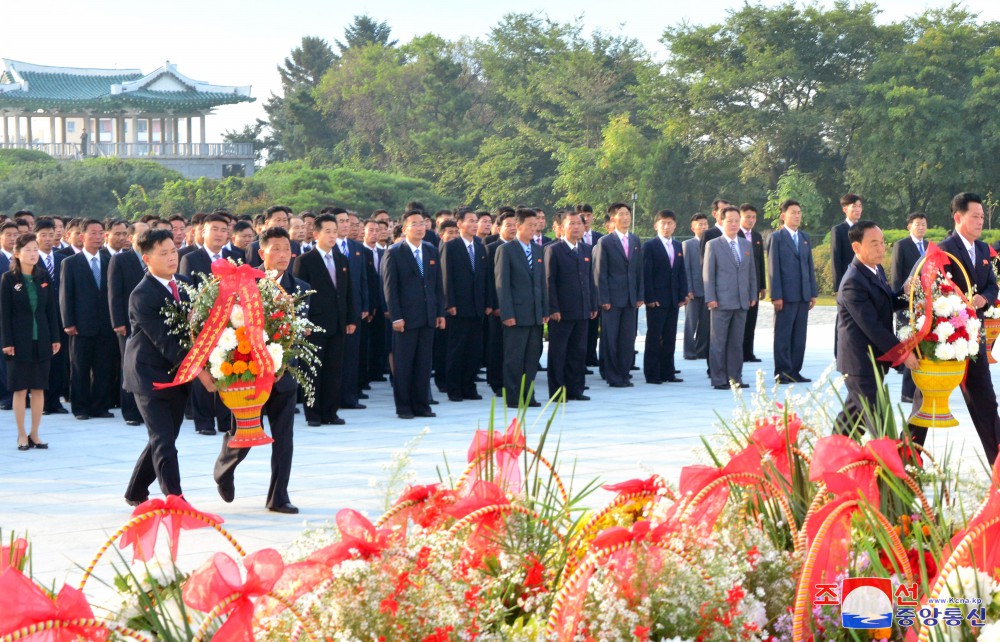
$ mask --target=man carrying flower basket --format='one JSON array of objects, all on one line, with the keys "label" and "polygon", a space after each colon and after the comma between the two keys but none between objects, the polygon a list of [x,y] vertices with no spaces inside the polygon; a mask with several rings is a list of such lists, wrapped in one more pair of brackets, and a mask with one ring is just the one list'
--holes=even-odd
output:
[{"label": "man carrying flower basket", "polygon": [[[989,246],[980,240],[984,219],[982,199],[974,193],[964,192],[956,195],[952,200],[951,206],[955,227],[954,233],[939,244],[940,249],[958,258],[965,272],[951,258],[944,266],[957,289],[962,292],[974,291],[970,302],[981,324],[986,309],[996,301],[1000,290],[991,264]],[[990,374],[985,341],[979,341],[977,336],[978,347],[975,356],[971,355],[961,388],[969,413],[979,435],[989,464],[993,465],[997,457],[1000,428],[997,399]],[[910,430],[916,442],[923,444],[928,429],[910,424]],[[914,408],[920,407],[923,393],[918,389],[914,398]]]}]

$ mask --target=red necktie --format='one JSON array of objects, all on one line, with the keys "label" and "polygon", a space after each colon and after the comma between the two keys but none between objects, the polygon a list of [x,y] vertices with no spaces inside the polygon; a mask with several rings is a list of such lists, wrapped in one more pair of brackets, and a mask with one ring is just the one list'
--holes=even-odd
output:
[{"label": "red necktie", "polygon": [[171,280],[169,283],[170,287],[173,297],[176,302],[180,302],[179,291],[175,280]]}]

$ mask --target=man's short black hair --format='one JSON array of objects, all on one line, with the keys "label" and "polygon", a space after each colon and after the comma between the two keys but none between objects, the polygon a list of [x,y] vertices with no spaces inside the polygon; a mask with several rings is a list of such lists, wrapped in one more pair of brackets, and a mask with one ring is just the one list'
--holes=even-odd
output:
[{"label": "man's short black hair", "polygon": [[794,199],[787,199],[781,203],[779,207],[779,212],[784,213],[788,209],[793,206],[797,206],[801,207],[800,203]]},{"label": "man's short black hair", "polygon": [[179,213],[175,213],[168,217],[166,220],[170,222],[178,221],[182,222],[186,225],[188,224],[188,220],[183,214]]},{"label": "man's short black hair", "polygon": [[669,209],[664,209],[657,212],[655,216],[655,221],[664,220],[672,220],[676,222],[677,218],[675,213]]},{"label": "man's short black hair", "polygon": [[46,229],[56,229],[55,221],[49,217],[42,217],[35,221],[35,231],[36,235],[39,231]]},{"label": "man's short black hair", "polygon": [[722,218],[725,219],[726,215],[731,211],[735,212],[739,215],[740,211],[738,207],[730,204],[723,207],[721,211]]},{"label": "man's short black hair", "polygon": [[92,225],[100,225],[103,231],[104,225],[99,220],[91,218],[82,219],[79,224],[79,229],[84,232]]},{"label": "man's short black hair", "polygon": [[328,206],[321,209],[320,214],[322,215],[327,214],[332,215],[335,221],[337,216],[343,213],[347,213],[347,210],[343,208],[334,206]]},{"label": "man's short black hair", "polygon": [[613,216],[619,209],[624,208],[628,210],[631,214],[631,210],[630,206],[625,203],[621,202],[611,203],[607,209],[608,216]]},{"label": "man's short black hair", "polygon": [[203,212],[197,212],[191,217],[190,221],[191,225],[196,226],[200,226],[204,221],[208,214]]},{"label": "man's short black hair", "polygon": [[849,241],[852,243],[861,243],[867,230],[879,227],[874,221],[866,220],[860,220],[851,227],[848,233]]},{"label": "man's short black hair", "polygon": [[159,244],[168,240],[173,241],[173,236],[171,231],[163,229],[154,229],[150,228],[143,232],[139,237],[137,243],[141,254],[148,254]]},{"label": "man's short black hair", "polygon": [[480,220],[485,217],[485,218],[489,218],[491,222],[494,220],[492,214],[488,211],[480,211],[476,213],[477,215],[477,221]]},{"label": "man's short black hair", "polygon": [[713,211],[719,211],[722,206],[727,205],[731,205],[732,203],[725,199],[721,198],[717,198],[712,201],[712,205]]},{"label": "man's short black hair", "polygon": [[456,221],[452,219],[447,219],[442,221],[438,224],[437,231],[441,236],[448,228],[458,228],[458,225]]},{"label": "man's short black hair", "polygon": [[977,194],[969,192],[962,192],[955,195],[951,202],[951,210],[952,214],[957,213],[963,213],[968,211],[970,205],[974,203],[983,204],[981,197]]},{"label": "man's short black hair", "polygon": [[232,232],[235,234],[243,231],[248,229],[253,230],[252,224],[244,220],[239,220],[234,224]]},{"label": "man's short black hair", "polygon": [[418,201],[409,201],[406,205],[403,212],[409,212],[415,210],[417,210],[423,213],[425,209],[423,204]]},{"label": "man's short black hair", "polygon": [[120,225],[129,225],[123,219],[117,218],[109,218],[105,220],[104,229],[106,232],[110,232],[115,226]]},{"label": "man's short black hair", "polygon": [[205,217],[202,221],[202,224],[206,225],[215,222],[220,222],[226,224],[228,227],[229,221],[227,215],[222,214],[213,212]]},{"label": "man's short black hair", "polygon": [[758,209],[750,203],[744,203],[739,206],[740,213],[741,212],[753,211],[755,213],[759,213]]},{"label": "man's short black hair", "polygon": [[270,220],[275,214],[279,212],[284,212],[290,218],[293,214],[291,208],[281,205],[276,205],[268,208],[265,212],[265,221]]},{"label": "man's short black hair", "polygon": [[861,197],[857,195],[852,193],[844,194],[840,199],[840,204],[842,208],[849,206],[862,201]]},{"label": "man's short black hair", "polygon": [[515,212],[510,209],[502,209],[497,216],[496,223],[498,226],[502,225],[504,221],[515,216]]},{"label": "man's short black hair", "polygon": [[313,224],[314,231],[320,231],[324,223],[332,223],[336,226],[337,222],[334,214],[322,212],[321,214],[314,219]]},{"label": "man's short black hair", "polygon": [[14,213],[14,218],[23,218],[23,216],[30,216],[33,220],[35,217],[34,213],[29,210],[22,209]]},{"label": "man's short black hair", "polygon": [[928,216],[922,212],[911,212],[907,217],[906,224],[907,228],[915,220],[922,219],[926,221]]},{"label": "man's short black hair", "polygon": [[18,228],[17,224],[13,221],[8,220],[0,224],[0,235],[4,232],[9,229],[13,229],[16,231]]},{"label": "man's short black hair", "polygon": [[708,220],[708,217],[704,213],[696,212],[691,216],[690,222],[693,223],[700,220]]},{"label": "man's short black hair", "polygon": [[285,228],[277,227],[272,227],[263,231],[258,239],[260,247],[266,247],[271,240],[277,238],[284,238],[291,241],[289,232]]},{"label": "man's short black hair", "polygon": [[576,212],[581,214],[584,213],[593,213],[593,209],[591,205],[587,204],[577,204],[574,208]]},{"label": "man's short black hair", "polygon": [[426,215],[422,210],[416,209],[410,209],[405,212],[400,220],[400,225],[405,225],[406,221],[412,216],[419,215],[423,219]]},{"label": "man's short black hair", "polygon": [[519,226],[523,224],[527,219],[532,218],[537,218],[537,214],[534,210],[527,208],[519,208],[515,213],[515,217],[516,221]]},{"label": "man's short black hair", "polygon": [[462,208],[455,216],[456,222],[463,221],[470,214],[474,216],[478,222],[479,217],[478,213],[474,209],[470,208]]}]

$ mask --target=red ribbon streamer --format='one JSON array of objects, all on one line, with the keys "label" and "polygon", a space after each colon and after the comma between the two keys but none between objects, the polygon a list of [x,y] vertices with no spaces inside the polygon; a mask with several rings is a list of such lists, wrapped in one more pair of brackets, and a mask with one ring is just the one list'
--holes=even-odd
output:
[{"label": "red ribbon streamer", "polygon": [[162,389],[187,383],[194,379],[203,368],[212,350],[216,347],[219,337],[227,325],[233,307],[238,296],[244,312],[247,341],[250,345],[252,358],[259,364],[259,372],[255,380],[255,393],[251,399],[271,390],[275,377],[275,366],[266,348],[263,336],[264,317],[263,306],[256,280],[265,277],[265,273],[246,264],[237,266],[226,260],[221,259],[212,263],[212,273],[219,281],[219,292],[215,303],[191,349],[182,362],[173,381],[169,383],[154,383],[154,389]]}]

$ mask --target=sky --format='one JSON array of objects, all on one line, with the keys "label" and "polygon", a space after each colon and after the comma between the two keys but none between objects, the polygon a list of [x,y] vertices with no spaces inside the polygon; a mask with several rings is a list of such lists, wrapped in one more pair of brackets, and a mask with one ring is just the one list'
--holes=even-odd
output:
[{"label": "sky", "polygon": [[[348,3],[335,0],[170,0],[161,3],[148,0],[36,0],[30,3],[4,0],[0,23],[0,57],[39,64],[71,67],[138,68],[147,74],[170,60],[182,74],[197,80],[224,85],[251,85],[255,103],[221,107],[207,121],[208,142],[219,142],[225,129],[239,129],[264,115],[263,104],[281,86],[276,68],[305,35],[324,37],[332,44],[356,15],[367,13],[378,21],[386,20],[400,43],[430,32],[451,40],[464,36],[481,39],[508,12],[538,13],[558,22],[582,21],[584,32],[622,33],[638,39],[655,55],[662,58],[665,50],[659,42],[665,27],[683,23],[716,24],[744,4],[736,0],[699,0],[680,2],[673,0],[501,0],[494,2],[447,0],[360,0]],[[884,0],[879,3],[884,21],[896,21],[949,3],[945,0]],[[968,0],[962,5],[989,20],[1000,20],[1000,3],[984,0]],[[776,0],[762,0],[765,5],[779,4]]]}]

